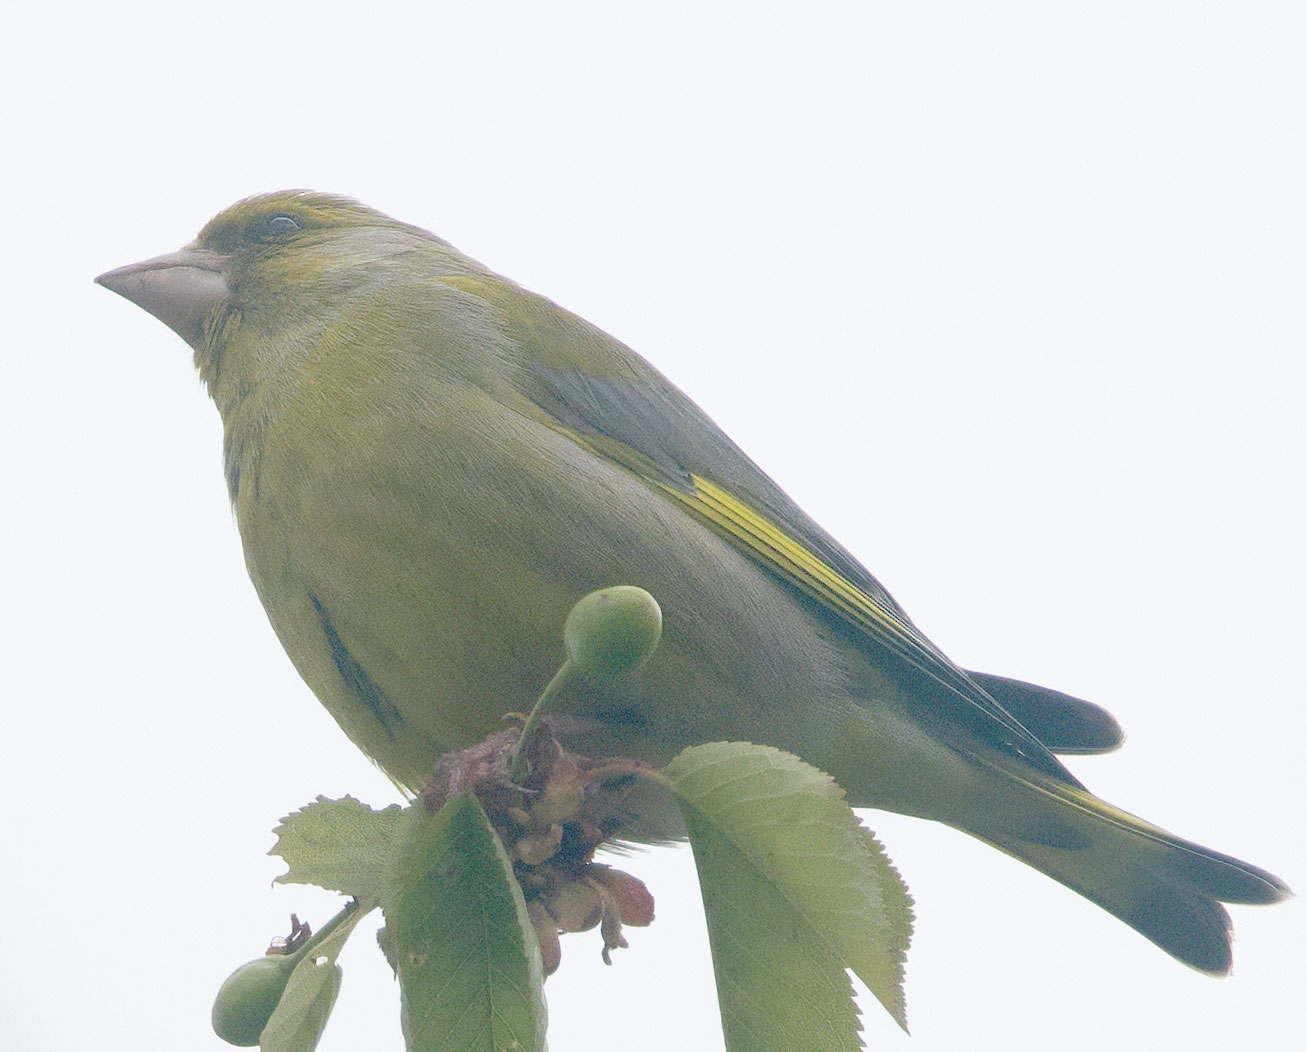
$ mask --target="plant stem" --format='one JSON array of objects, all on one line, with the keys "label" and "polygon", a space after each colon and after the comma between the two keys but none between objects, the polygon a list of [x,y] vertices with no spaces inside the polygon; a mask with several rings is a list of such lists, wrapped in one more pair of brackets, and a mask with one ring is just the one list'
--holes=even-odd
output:
[{"label": "plant stem", "polygon": [[554,675],[531,710],[524,725],[511,761],[510,774],[512,781],[519,786],[528,774],[527,749],[537,732],[539,721],[548,706],[574,676],[574,668],[569,657]]},{"label": "plant stem", "polygon": [[335,915],[299,947],[289,954],[285,955],[287,960],[299,961],[349,919],[353,914],[362,909],[366,912],[376,907],[375,901],[364,906],[358,899],[352,899]]}]

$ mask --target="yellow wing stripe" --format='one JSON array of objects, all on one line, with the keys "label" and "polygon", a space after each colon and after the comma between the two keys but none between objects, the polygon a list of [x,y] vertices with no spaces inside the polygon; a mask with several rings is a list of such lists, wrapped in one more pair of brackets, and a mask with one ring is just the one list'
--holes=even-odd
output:
[{"label": "yellow wing stripe", "polygon": [[764,564],[828,608],[935,679],[969,697],[971,692],[967,678],[897,615],[845,578],[800,542],[727,491],[704,478],[693,475],[693,492],[663,484],[664,491],[713,525],[724,536],[753,553]]},{"label": "yellow wing stripe", "polygon": [[965,707],[961,712],[983,715],[982,730],[991,738],[1019,754],[1027,756],[1058,778],[1074,781],[1042,744],[981,688],[890,607],[857,586],[799,540],[727,490],[698,474],[680,475],[673,483],[657,462],[620,441],[559,428],[603,460],[619,463],[697,517],[725,540],[749,554],[762,565],[803,592],[854,628],[951,692]]}]

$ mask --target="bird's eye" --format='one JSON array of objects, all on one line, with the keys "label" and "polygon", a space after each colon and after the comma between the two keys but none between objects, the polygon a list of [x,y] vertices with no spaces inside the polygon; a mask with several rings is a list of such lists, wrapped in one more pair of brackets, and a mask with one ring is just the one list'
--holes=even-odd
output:
[{"label": "bird's eye", "polygon": [[300,223],[290,215],[278,214],[268,218],[264,224],[266,233],[274,237],[282,236],[300,230]]},{"label": "bird's eye", "polygon": [[275,240],[299,231],[301,227],[300,222],[290,215],[279,213],[255,221],[247,231],[247,235],[256,240],[265,242]]}]

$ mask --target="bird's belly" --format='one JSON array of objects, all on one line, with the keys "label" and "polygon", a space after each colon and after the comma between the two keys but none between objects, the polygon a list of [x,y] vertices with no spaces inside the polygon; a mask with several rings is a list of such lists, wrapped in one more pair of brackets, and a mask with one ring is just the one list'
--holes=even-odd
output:
[{"label": "bird's belly", "polygon": [[562,627],[570,605],[590,590],[616,584],[637,584],[654,594],[664,610],[664,640],[644,670],[607,689],[587,685],[559,699],[558,708],[580,719],[572,745],[598,755],[627,755],[663,763],[688,743],[745,739],[785,748],[824,768],[853,768],[873,727],[876,693],[890,694],[895,688],[805,599],[636,477],[595,458],[559,435],[535,435],[527,465],[549,457],[549,470],[524,470],[520,454],[510,465],[485,462],[501,448],[493,442],[476,463],[451,464],[434,452],[400,457],[382,449],[314,471],[278,471],[267,459],[262,486],[238,497],[238,517],[250,572],[275,630],[302,676],[353,741],[401,784],[417,788],[440,753],[472,744],[501,726],[504,713],[527,711],[563,660]]}]

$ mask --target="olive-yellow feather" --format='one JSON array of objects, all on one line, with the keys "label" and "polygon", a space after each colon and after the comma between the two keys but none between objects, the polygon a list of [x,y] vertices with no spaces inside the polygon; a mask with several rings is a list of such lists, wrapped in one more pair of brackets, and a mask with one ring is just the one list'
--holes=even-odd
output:
[{"label": "olive-yellow feather", "polygon": [[[1054,755],[1114,749],[1121,730],[1101,708],[1046,688],[960,669],[931,643],[860,563],[798,508],[694,404],[633,351],[576,316],[498,276],[435,236],[341,197],[290,191],[244,200],[213,219],[190,247],[98,278],[163,321],[187,341],[223,420],[226,473],[252,581],[291,660],[347,734],[400,784],[416,789],[441,753],[482,739],[507,711],[527,709],[560,662],[560,629],[573,602],[592,590],[625,583],[648,590],[663,608],[663,643],[644,666],[614,680],[583,677],[558,701],[573,749],[664,762],[689,743],[746,739],[787,749],[834,775],[854,803],[946,822],[1018,857],[1091,899],[1191,966],[1219,975],[1230,968],[1229,920],[1220,902],[1272,903],[1289,892],[1271,873],[1175,837],[1092,796]],[[677,819],[651,797],[631,797],[624,835],[643,840],[678,834]]]}]

